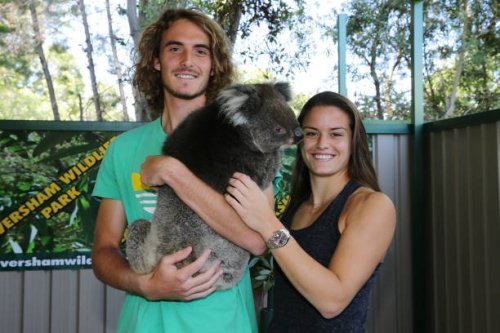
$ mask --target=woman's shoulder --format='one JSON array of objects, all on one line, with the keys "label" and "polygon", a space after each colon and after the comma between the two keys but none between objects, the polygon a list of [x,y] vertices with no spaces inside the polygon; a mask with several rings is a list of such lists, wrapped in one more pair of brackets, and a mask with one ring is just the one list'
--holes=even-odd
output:
[{"label": "woman's shoulder", "polygon": [[354,205],[371,205],[375,204],[376,205],[380,204],[387,205],[393,205],[392,201],[389,196],[384,193],[385,192],[377,191],[365,186],[361,186],[350,196],[349,201],[352,201]]},{"label": "woman's shoulder", "polygon": [[387,194],[372,189],[361,185],[349,198],[345,208],[344,213],[348,219],[352,221],[361,220],[370,220],[377,219],[377,217],[381,217],[385,220],[389,220],[390,221],[395,220],[395,207],[393,202]]}]

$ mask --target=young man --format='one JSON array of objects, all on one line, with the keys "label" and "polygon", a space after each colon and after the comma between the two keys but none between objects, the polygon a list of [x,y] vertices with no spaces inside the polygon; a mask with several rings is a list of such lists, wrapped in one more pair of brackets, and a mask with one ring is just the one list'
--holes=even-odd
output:
[{"label": "young man", "polygon": [[[145,186],[168,184],[197,213],[217,232],[254,254],[261,254],[265,248],[265,243],[259,235],[248,228],[220,194],[206,185],[175,159],[159,155],[164,140],[188,114],[216,96],[219,89],[231,82],[233,68],[230,59],[230,53],[223,31],[214,21],[196,11],[184,10],[167,10],[159,19],[144,31],[139,48],[139,57],[134,82],[141,91],[152,109],[160,116],[151,123],[118,136],[110,146],[100,169],[93,195],[102,198],[98,214],[93,252],[93,268],[96,275],[104,283],[127,292],[118,323],[117,332],[257,332],[250,277],[248,270],[238,284],[230,290],[214,292],[213,285],[222,272],[217,264],[205,272],[198,272],[209,255],[210,248],[193,263],[181,269],[177,269],[175,264],[188,256],[191,251],[189,247],[170,255],[164,256],[153,272],[143,275],[133,272],[120,250],[120,243],[127,225],[139,218],[151,219],[156,201],[156,194]],[[272,203],[272,188],[266,191]],[[141,165],[147,160],[146,167],[141,171]]]}]

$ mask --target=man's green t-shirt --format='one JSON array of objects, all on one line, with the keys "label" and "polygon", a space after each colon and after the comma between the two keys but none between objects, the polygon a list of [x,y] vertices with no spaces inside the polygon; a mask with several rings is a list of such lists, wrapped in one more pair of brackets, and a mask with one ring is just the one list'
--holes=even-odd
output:
[{"label": "man's green t-shirt", "polygon": [[[138,333],[152,333],[161,332],[184,333],[199,332],[208,333],[251,332],[258,332],[249,271],[248,268],[239,283],[229,290],[217,291],[204,298],[187,302],[177,301],[149,301],[137,295],[127,294],[120,315],[117,327],[117,332]],[[161,126],[160,118],[145,125],[119,135],[110,145],[100,167],[93,194],[97,197],[114,199],[123,202],[128,224],[140,218],[151,220],[156,204],[156,193],[142,185],[140,178],[140,166],[148,155],[161,155],[161,149],[166,136]]]}]

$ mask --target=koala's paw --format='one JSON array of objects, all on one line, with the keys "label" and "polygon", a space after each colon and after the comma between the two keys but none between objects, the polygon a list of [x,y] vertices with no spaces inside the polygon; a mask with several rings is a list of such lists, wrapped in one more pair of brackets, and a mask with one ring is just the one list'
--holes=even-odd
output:
[{"label": "koala's paw", "polygon": [[224,267],[223,263],[221,263],[224,270],[223,274],[221,275],[214,285],[216,289],[221,290],[229,289],[233,287],[239,280],[240,279],[242,274],[240,272],[236,272],[232,270],[224,269]]},{"label": "koala's paw", "polygon": [[239,282],[245,271],[249,258],[249,253],[239,248],[237,248],[237,251],[233,251],[232,255],[227,255],[225,259],[221,260],[221,266],[223,270],[223,273],[220,278],[216,281],[215,285],[216,289],[222,290],[231,288]]},{"label": "koala's paw", "polygon": [[126,252],[131,268],[135,271],[139,273],[147,273],[153,269],[147,263],[147,255],[146,251],[145,242],[146,237],[150,231],[151,223],[144,219],[140,219],[133,222],[128,228],[128,235],[126,243]]}]

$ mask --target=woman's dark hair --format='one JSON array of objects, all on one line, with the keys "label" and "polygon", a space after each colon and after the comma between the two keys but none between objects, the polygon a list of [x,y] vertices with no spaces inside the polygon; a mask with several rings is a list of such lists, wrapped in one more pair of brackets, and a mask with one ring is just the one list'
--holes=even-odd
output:
[{"label": "woman's dark hair", "polygon": [[133,81],[134,85],[143,95],[151,110],[152,118],[156,118],[163,112],[164,104],[164,97],[163,86],[160,72],[154,69],[154,60],[159,57],[160,51],[160,45],[163,33],[175,22],[180,19],[187,19],[201,28],[209,36],[212,61],[212,67],[213,75],[211,75],[206,94],[207,101],[214,99],[220,89],[232,82],[234,69],[231,60],[231,50],[225,34],[221,27],[213,20],[202,13],[195,10],[187,9],[166,9],[158,20],[147,27],[142,34],[138,49],[138,60],[135,67],[135,73]]},{"label": "woman's dark hair", "polygon": [[[370,188],[376,191],[380,191],[380,189],[373,165],[367,141],[367,134],[356,106],[347,98],[335,92],[325,91],[315,95],[308,100],[303,107],[298,117],[299,124],[302,126],[305,118],[313,108],[324,106],[334,106],[339,108],[347,114],[349,118],[350,128],[352,132],[351,153],[348,166],[348,176],[362,185]],[[311,192],[310,178],[308,169],[305,164],[300,149],[303,143],[300,143],[297,150],[291,188],[291,197],[289,207],[302,198],[310,196]]]}]

